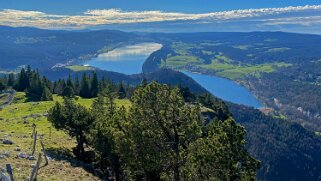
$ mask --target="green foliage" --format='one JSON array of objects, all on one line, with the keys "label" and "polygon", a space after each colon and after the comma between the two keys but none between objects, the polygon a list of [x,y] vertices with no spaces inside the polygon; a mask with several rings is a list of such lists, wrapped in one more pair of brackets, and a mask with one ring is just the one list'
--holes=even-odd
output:
[{"label": "green foliage", "polygon": [[[214,180],[218,179],[233,180],[246,180],[255,178],[255,173],[258,167],[258,162],[249,155],[244,146],[244,140],[245,130],[230,117],[226,108],[221,102],[209,96],[189,96],[187,89],[183,91],[189,102],[187,103],[181,93],[182,89],[169,87],[168,85],[152,82],[152,83],[137,87],[131,99],[131,106],[128,108],[116,106],[115,102],[118,92],[114,92],[111,86],[104,90],[93,103],[91,109],[87,108],[75,103],[72,98],[65,98],[63,104],[57,103],[49,112],[48,120],[58,129],[66,131],[70,136],[75,137],[77,141],[76,154],[79,159],[83,159],[85,154],[84,149],[84,143],[94,149],[96,154],[97,166],[105,175],[120,180]],[[212,122],[208,123],[204,118],[201,111],[201,106],[208,106],[214,113]]]},{"label": "green foliage", "polygon": [[223,122],[219,121],[214,121],[209,124],[206,129],[206,137],[199,139],[190,146],[187,160],[186,173],[186,178],[183,180],[255,180],[256,171],[259,167],[259,162],[252,158],[245,149],[245,144],[244,140],[245,132],[244,128],[237,124],[231,118]]},{"label": "green foliage", "polygon": [[91,81],[90,92],[91,97],[97,97],[99,89],[98,91],[98,80],[96,72],[93,72],[93,77]]},{"label": "green foliage", "polygon": [[86,98],[90,98],[91,96],[90,89],[90,85],[89,78],[88,78],[86,73],[84,73],[82,77],[82,79],[80,85],[81,86],[80,89],[80,94],[78,94],[82,97]]},{"label": "green foliage", "polygon": [[[143,177],[147,178],[147,180],[159,180],[162,175],[176,180],[180,178],[181,168],[180,170],[181,162],[185,159],[181,157],[181,153],[183,153],[183,147],[185,147],[196,138],[200,136],[201,132],[200,128],[201,122],[201,117],[198,111],[197,107],[185,105],[183,97],[179,94],[179,88],[171,89],[166,85],[161,85],[154,82],[144,87],[138,88],[132,98],[132,106],[129,112],[129,126],[130,138],[136,147],[133,151],[135,155],[139,155],[138,159],[134,161],[135,165],[142,169]],[[172,176],[165,171],[169,169],[174,176]]]},{"label": "green foliage", "polygon": [[56,129],[64,130],[65,131],[71,136],[76,138],[77,142],[77,146],[75,152],[78,158],[82,160],[83,158],[84,160],[84,144],[86,140],[85,134],[89,132],[89,129],[93,121],[93,119],[89,111],[84,107],[78,104],[74,103],[74,101],[70,98],[66,98],[64,99],[64,103],[62,106],[61,104],[57,102],[55,106],[49,110],[48,119],[53,125]]},{"label": "green foliage", "polygon": [[261,168],[257,173],[258,180],[271,180],[275,181],[292,180],[318,180],[320,176],[321,164],[320,166],[321,159],[320,155],[321,141],[320,137],[305,129],[300,125],[291,123],[287,120],[274,118],[274,117],[264,115],[263,113],[256,109],[234,104],[230,104],[229,107],[236,121],[241,124],[246,128],[246,145],[247,149],[253,156],[261,161]]},{"label": "green foliage", "polygon": [[122,82],[121,84],[120,82],[118,92],[118,96],[121,100],[122,99],[126,97],[126,93],[125,89]]},{"label": "green foliage", "polygon": [[4,89],[5,90],[6,87],[4,83],[0,81],[0,91],[1,93]]},{"label": "green foliage", "polygon": [[52,94],[50,90],[46,87],[44,87],[42,93],[41,97],[41,101],[44,101],[53,100]]},{"label": "green foliage", "polygon": [[26,72],[24,68],[22,68],[22,69],[18,75],[18,76],[17,80],[13,83],[11,82],[14,81],[13,75],[9,75],[8,81],[8,85],[14,85],[14,89],[18,91],[25,91],[27,96],[29,100],[36,101],[48,101],[52,100],[52,92],[51,94],[52,85],[51,81],[44,77],[41,79],[39,72],[31,69],[29,65]]},{"label": "green foliage", "polygon": [[[255,173],[258,167],[258,162],[251,157],[244,148],[244,137],[245,133],[244,128],[235,123],[228,115],[223,115],[226,111],[220,110],[225,108],[216,100],[208,98],[203,99],[199,98],[200,102],[207,102],[207,105],[216,110],[216,116],[214,121],[208,125],[204,122],[199,103],[192,104],[186,103],[179,88],[173,88],[153,82],[137,88],[131,100],[133,102],[128,110],[123,107],[117,107],[114,102],[115,95],[110,90],[106,90],[105,94],[101,94],[93,103],[91,112],[94,118],[93,124],[90,130],[89,139],[89,144],[94,148],[98,155],[98,166],[106,175],[111,168],[113,172],[113,177],[117,180],[196,180],[212,180],[220,178],[225,179],[234,179],[243,180],[255,178]],[[188,99],[195,103],[196,98]],[[213,166],[212,160],[215,160],[215,165]],[[221,120],[227,118],[227,121]],[[185,97],[189,97],[188,93]]]}]

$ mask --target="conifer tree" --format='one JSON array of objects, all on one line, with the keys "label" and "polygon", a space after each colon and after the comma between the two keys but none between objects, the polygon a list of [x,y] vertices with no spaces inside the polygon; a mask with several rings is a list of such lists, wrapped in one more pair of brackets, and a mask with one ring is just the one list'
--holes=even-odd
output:
[{"label": "conifer tree", "polygon": [[10,73],[8,77],[7,86],[12,87],[13,87],[15,80],[14,74],[12,73]]},{"label": "conifer tree", "polygon": [[123,85],[123,83],[122,81],[119,85],[118,92],[118,96],[120,99],[124,99],[126,96],[126,91]]},{"label": "conifer tree", "polygon": [[53,99],[52,94],[48,87],[44,86],[42,89],[41,101],[52,101]]},{"label": "conifer tree", "polygon": [[87,140],[86,138],[86,134],[89,133],[90,128],[93,122],[93,119],[90,112],[84,107],[75,103],[72,98],[65,98],[62,105],[57,102],[55,106],[49,110],[48,119],[53,125],[56,128],[67,132],[71,136],[76,138],[77,144],[75,151],[76,155],[78,159],[83,160],[85,155],[84,146]]},{"label": "conifer tree", "polygon": [[98,93],[98,88],[99,90],[98,85],[98,80],[96,72],[93,72],[93,77],[91,83],[90,91],[91,93],[91,97],[97,97]]},{"label": "conifer tree", "polygon": [[91,98],[90,91],[90,85],[89,80],[86,73],[84,73],[82,77],[81,83],[80,94],[78,94],[82,97],[87,98]]},{"label": "conifer tree", "polygon": [[0,93],[5,90],[6,86],[5,85],[1,80],[0,82]]}]

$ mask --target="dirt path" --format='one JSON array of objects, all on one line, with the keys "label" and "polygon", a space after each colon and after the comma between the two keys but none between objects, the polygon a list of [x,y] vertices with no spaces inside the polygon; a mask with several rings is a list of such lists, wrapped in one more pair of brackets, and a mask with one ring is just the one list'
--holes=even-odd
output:
[{"label": "dirt path", "polygon": [[9,91],[5,91],[1,94],[8,94],[9,96],[8,95],[8,100],[2,104],[0,104],[0,110],[3,109],[8,106],[13,102],[16,92],[13,90],[7,90]]}]

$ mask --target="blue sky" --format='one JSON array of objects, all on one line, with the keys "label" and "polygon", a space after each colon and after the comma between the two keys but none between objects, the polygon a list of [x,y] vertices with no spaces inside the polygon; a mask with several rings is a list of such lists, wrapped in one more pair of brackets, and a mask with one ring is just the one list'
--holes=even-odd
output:
[{"label": "blue sky", "polygon": [[175,32],[216,31],[284,31],[321,34],[321,0],[0,0],[0,25],[15,26],[26,26],[50,29],[118,29],[126,31]]}]

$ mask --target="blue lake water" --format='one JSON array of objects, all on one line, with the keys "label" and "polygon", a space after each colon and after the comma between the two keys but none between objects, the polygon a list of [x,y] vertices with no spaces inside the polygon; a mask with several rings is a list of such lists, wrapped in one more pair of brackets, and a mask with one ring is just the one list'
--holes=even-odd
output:
[{"label": "blue lake water", "polygon": [[[150,54],[155,51],[161,48],[162,45],[155,43],[142,43],[140,44],[121,47],[109,52],[101,54],[94,58],[86,62],[87,65],[93,66],[105,70],[118,72],[126,74],[134,74],[141,73],[143,64]],[[261,103],[253,96],[251,92],[244,87],[230,80],[214,76],[203,75],[184,72],[184,73],[192,78],[211,93],[217,97],[230,102],[241,104],[257,108],[263,107]]]},{"label": "blue lake water", "polygon": [[227,79],[214,76],[204,75],[186,72],[184,72],[184,73],[192,78],[211,93],[217,97],[227,101],[239,104],[241,104],[257,108],[259,108],[263,107],[262,105],[255,97],[251,92],[244,87],[232,81]]},{"label": "blue lake water", "polygon": [[100,54],[96,57],[86,62],[86,66],[87,65],[100,68],[100,69],[128,74],[137,74],[142,72],[142,67],[144,62],[152,52],[159,50],[162,46],[161,44],[153,43],[141,43],[139,44],[126,46],[119,48],[117,48],[113,50],[106,53]]}]

